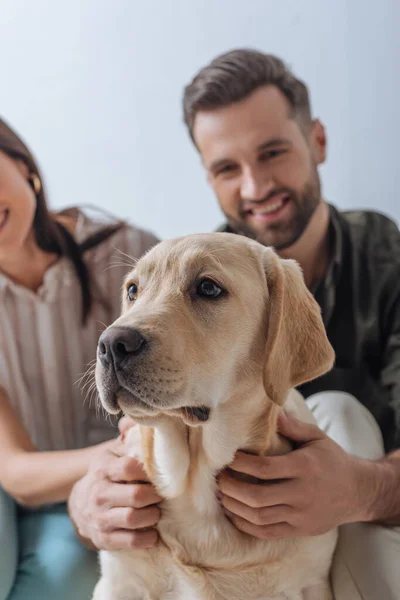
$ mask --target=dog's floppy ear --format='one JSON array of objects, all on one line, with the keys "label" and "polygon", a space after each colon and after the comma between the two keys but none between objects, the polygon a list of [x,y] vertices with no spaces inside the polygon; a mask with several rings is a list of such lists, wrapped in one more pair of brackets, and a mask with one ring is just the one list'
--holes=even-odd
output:
[{"label": "dog's floppy ear", "polygon": [[276,403],[280,405],[284,403],[287,392],[293,387],[322,375],[332,367],[334,360],[334,351],[328,340],[318,304],[306,287],[300,267],[295,261],[280,259],[271,248],[264,248],[263,261],[269,295],[269,311],[267,339],[264,370],[264,385],[267,395]]}]

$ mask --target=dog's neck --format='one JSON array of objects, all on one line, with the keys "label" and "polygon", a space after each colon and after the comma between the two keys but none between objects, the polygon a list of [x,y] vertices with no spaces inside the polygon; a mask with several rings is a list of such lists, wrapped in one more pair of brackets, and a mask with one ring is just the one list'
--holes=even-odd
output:
[{"label": "dog's neck", "polygon": [[153,428],[141,427],[141,442],[144,464],[149,476],[163,497],[171,499],[183,496],[190,497],[194,506],[203,514],[218,509],[215,497],[216,489],[216,474],[231,463],[237,450],[242,450],[256,454],[282,454],[290,450],[277,435],[277,419],[280,409],[265,398],[265,391],[260,389],[257,395],[253,392],[247,411],[238,410],[242,403],[235,403],[234,398],[214,410],[210,420],[204,425],[196,427],[189,427],[178,417],[161,419]]}]

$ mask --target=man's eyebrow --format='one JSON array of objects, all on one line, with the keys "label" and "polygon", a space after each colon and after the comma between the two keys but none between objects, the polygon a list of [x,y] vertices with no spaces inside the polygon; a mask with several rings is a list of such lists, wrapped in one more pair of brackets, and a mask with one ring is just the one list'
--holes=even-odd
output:
[{"label": "man's eyebrow", "polygon": [[222,167],[223,167],[232,162],[233,162],[233,160],[228,158],[221,158],[223,159],[218,159],[214,161],[210,164],[209,169],[211,171],[215,171]]},{"label": "man's eyebrow", "polygon": [[273,147],[285,145],[292,145],[292,141],[286,138],[273,138],[266,141],[259,145],[257,149],[260,150],[265,150],[270,148]]},{"label": "man's eyebrow", "polygon": [[[257,151],[263,150],[267,150],[273,147],[293,145],[291,141],[287,138],[272,138],[262,143],[257,147]],[[215,171],[233,162],[233,159],[227,158],[221,158],[223,159],[218,159],[212,162],[208,167],[210,171]]]}]

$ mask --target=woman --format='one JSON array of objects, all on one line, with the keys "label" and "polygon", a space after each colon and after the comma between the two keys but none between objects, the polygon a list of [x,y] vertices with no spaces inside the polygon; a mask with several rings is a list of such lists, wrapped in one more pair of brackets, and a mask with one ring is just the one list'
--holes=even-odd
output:
[{"label": "woman", "polygon": [[158,241],[153,236],[121,222],[105,224],[91,218],[81,210],[75,209],[53,214],[47,208],[43,181],[31,152],[11,128],[0,119],[0,454],[0,600],[89,599],[97,577],[95,566],[96,557],[79,544],[66,512],[65,502],[74,483],[85,474],[89,463],[115,435],[115,427],[101,415],[96,414],[96,406],[85,398],[85,393],[78,381],[95,355],[99,332],[118,316],[120,300],[118,290],[129,267],[126,255],[137,258]]}]

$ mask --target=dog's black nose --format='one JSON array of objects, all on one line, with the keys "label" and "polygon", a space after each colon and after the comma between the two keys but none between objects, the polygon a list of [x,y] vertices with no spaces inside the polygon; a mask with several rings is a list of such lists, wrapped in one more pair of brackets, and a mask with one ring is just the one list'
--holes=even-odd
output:
[{"label": "dog's black nose", "polygon": [[104,365],[109,365],[113,360],[115,368],[120,368],[124,360],[140,355],[146,346],[147,341],[139,331],[128,327],[112,327],[103,332],[98,343],[98,354],[99,358]]}]

